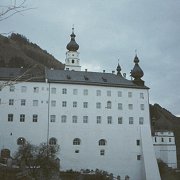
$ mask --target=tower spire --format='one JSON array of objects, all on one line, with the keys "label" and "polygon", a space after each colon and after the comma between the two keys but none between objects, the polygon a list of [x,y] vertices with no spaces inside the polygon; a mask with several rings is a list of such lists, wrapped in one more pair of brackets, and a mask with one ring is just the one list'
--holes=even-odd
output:
[{"label": "tower spire", "polygon": [[118,65],[116,69],[117,71],[117,75],[122,76],[121,73],[121,68],[119,64],[119,58],[118,60]]}]

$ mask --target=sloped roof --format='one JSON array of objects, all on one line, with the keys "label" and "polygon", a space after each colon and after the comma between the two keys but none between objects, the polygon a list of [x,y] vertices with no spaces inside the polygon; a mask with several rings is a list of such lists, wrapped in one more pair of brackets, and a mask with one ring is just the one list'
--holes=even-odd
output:
[{"label": "sloped roof", "polygon": [[93,72],[83,71],[78,71],[60,70],[52,70],[46,69],[46,73],[45,75],[48,82],[54,82],[56,83],[61,82],[71,84],[77,84],[92,85],[107,86],[122,87],[137,88],[144,89],[148,89],[148,87],[144,86],[139,86],[135,84],[131,81],[126,79],[123,77],[122,76],[110,73]]}]

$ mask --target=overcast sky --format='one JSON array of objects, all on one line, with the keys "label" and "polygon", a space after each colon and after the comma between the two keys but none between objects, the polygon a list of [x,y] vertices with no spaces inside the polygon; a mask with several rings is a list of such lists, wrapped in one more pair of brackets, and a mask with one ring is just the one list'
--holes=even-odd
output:
[{"label": "overcast sky", "polygon": [[[129,73],[134,65],[133,61],[135,54],[135,49],[137,49],[137,53],[140,60],[140,67],[144,70],[144,75],[143,79],[148,87],[150,87],[150,103],[157,103],[171,112],[176,115],[180,115],[180,0],[37,0],[27,0],[26,6],[33,9],[14,16],[4,21],[0,22],[0,33],[13,31],[24,35],[33,42],[37,44],[43,49],[47,50],[51,54],[60,61],[64,63],[65,58],[66,46],[70,39],[71,30],[73,23],[75,27],[76,41],[79,45],[80,59],[82,70],[87,69],[90,71],[101,71],[105,69],[107,73],[117,68],[118,58],[123,73],[127,73],[127,78],[129,78]],[[6,5],[14,0],[1,0],[0,5]],[[16,0],[18,4],[22,0]]]}]

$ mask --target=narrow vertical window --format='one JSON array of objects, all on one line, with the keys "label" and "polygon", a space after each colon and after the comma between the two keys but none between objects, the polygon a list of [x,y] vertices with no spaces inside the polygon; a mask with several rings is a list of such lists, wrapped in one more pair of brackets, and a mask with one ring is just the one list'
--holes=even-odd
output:
[{"label": "narrow vertical window", "polygon": [[136,145],[139,146],[140,146],[140,140],[136,140]]},{"label": "narrow vertical window", "polygon": [[83,102],[83,108],[88,108],[88,102]]},{"label": "narrow vertical window", "polygon": [[105,150],[103,149],[101,150],[100,151],[100,155],[103,156],[105,155]]},{"label": "narrow vertical window", "polygon": [[139,123],[140,125],[144,124],[144,118],[143,117],[139,117]]},{"label": "narrow vertical window", "polygon": [[133,110],[133,104],[128,104],[128,108],[129,110]]},{"label": "narrow vertical window", "polygon": [[101,103],[99,102],[96,103],[96,108],[99,109],[101,109]]},{"label": "narrow vertical window", "polygon": [[101,124],[101,116],[97,116],[97,124]]},{"label": "narrow vertical window", "polygon": [[66,107],[67,106],[67,102],[66,101],[62,101],[62,107]]},{"label": "narrow vertical window", "polygon": [[25,122],[25,114],[20,114],[20,122]]},{"label": "narrow vertical window", "polygon": [[24,93],[27,91],[27,87],[25,86],[21,86],[21,92]]},{"label": "narrow vertical window", "polygon": [[88,116],[83,116],[83,123],[88,123]]},{"label": "narrow vertical window", "polygon": [[118,103],[118,109],[121,110],[123,109],[123,107],[122,103]]},{"label": "narrow vertical window", "polygon": [[62,89],[62,94],[67,94],[67,89],[65,88]]},{"label": "narrow vertical window", "polygon": [[56,106],[56,101],[54,100],[51,101],[51,106],[54,107]]},{"label": "narrow vertical window", "polygon": [[14,99],[9,99],[9,105],[14,105]]},{"label": "narrow vertical window", "polygon": [[67,116],[66,115],[62,115],[61,117],[61,121],[62,123],[66,123]]},{"label": "narrow vertical window", "polygon": [[50,122],[55,122],[56,120],[56,115],[50,115]]},{"label": "narrow vertical window", "polygon": [[33,120],[31,121],[36,122],[38,121],[38,115],[37,114],[33,114]]},{"label": "narrow vertical window", "polygon": [[21,106],[25,106],[26,104],[26,100],[25,99],[21,99]]},{"label": "narrow vertical window", "polygon": [[84,89],[83,94],[87,96],[88,94],[88,89]]},{"label": "narrow vertical window", "polygon": [[107,122],[108,124],[112,124],[112,116],[108,116],[107,118]]},{"label": "narrow vertical window", "polygon": [[101,96],[101,90],[96,90],[96,96]]},{"label": "narrow vertical window", "polygon": [[118,91],[118,97],[122,97],[122,91]]},{"label": "narrow vertical window", "polygon": [[146,109],[144,107],[144,104],[140,104],[140,109],[142,110]]},{"label": "narrow vertical window", "polygon": [[73,105],[74,108],[77,107],[77,102],[75,101],[74,100]]},{"label": "narrow vertical window", "polygon": [[77,116],[72,116],[72,123],[77,123]]},{"label": "narrow vertical window", "polygon": [[107,96],[111,96],[111,91],[109,89],[107,92]]},{"label": "narrow vertical window", "polygon": [[137,160],[141,160],[141,155],[137,155]]},{"label": "narrow vertical window", "polygon": [[132,96],[132,92],[128,92],[128,97],[131,98]]},{"label": "narrow vertical window", "polygon": [[122,117],[118,117],[118,124],[123,124],[123,118]]},{"label": "narrow vertical window", "polygon": [[140,93],[140,99],[144,99],[144,93]]},{"label": "narrow vertical window", "polygon": [[33,100],[33,106],[38,106],[38,100]]},{"label": "narrow vertical window", "polygon": [[129,117],[129,124],[133,124],[134,122],[133,121],[133,117]]},{"label": "narrow vertical window", "polygon": [[78,90],[77,89],[73,89],[73,95],[77,95],[78,94]]},{"label": "narrow vertical window", "polygon": [[111,101],[107,101],[107,109],[111,109],[112,105]]},{"label": "narrow vertical window", "polygon": [[10,86],[9,88],[10,92],[14,92],[15,90],[15,86],[11,85]]},{"label": "narrow vertical window", "polygon": [[8,114],[8,122],[12,122],[13,120],[13,114]]}]

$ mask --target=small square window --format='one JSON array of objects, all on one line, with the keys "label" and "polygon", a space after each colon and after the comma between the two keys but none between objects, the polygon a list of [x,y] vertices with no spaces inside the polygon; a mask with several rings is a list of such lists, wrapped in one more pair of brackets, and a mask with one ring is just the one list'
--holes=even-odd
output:
[{"label": "small square window", "polygon": [[56,88],[51,88],[51,94],[56,94]]},{"label": "small square window", "polygon": [[72,123],[77,123],[77,116],[72,116]]},{"label": "small square window", "polygon": [[123,118],[122,117],[118,117],[118,124],[123,124]]},{"label": "small square window", "polygon": [[38,93],[39,91],[39,87],[34,87],[33,90],[34,93]]},{"label": "small square window", "polygon": [[25,122],[25,114],[20,114],[20,122]]},{"label": "small square window", "polygon": [[105,155],[105,150],[103,149],[104,150],[100,150],[100,155],[103,156]]},{"label": "small square window", "polygon": [[83,116],[83,123],[88,123],[88,116]]},{"label": "small square window", "polygon": [[66,107],[67,106],[67,102],[66,101],[62,101],[62,107]]},{"label": "small square window", "polygon": [[13,120],[13,114],[8,114],[8,122],[12,122]]},{"label": "small square window", "polygon": [[33,114],[33,122],[37,122],[38,120],[38,115],[37,114]]},{"label": "small square window", "polygon": [[67,89],[65,88],[62,89],[62,94],[67,94]]},{"label": "small square window", "polygon": [[83,93],[84,95],[88,95],[88,89],[84,89]]},{"label": "small square window", "polygon": [[83,108],[88,108],[88,102],[83,102]]},{"label": "small square window", "polygon": [[75,150],[75,153],[79,153],[79,150]]},{"label": "small square window", "polygon": [[38,106],[38,100],[33,100],[33,106]]},{"label": "small square window", "polygon": [[21,99],[21,106],[25,106],[26,104],[26,100],[25,99]]},{"label": "small square window", "polygon": [[133,104],[128,104],[128,108],[129,110],[133,110]]},{"label": "small square window", "polygon": [[107,118],[107,122],[108,124],[112,124],[112,116],[108,116]]},{"label": "small square window", "polygon": [[54,107],[56,106],[56,101],[54,100],[51,101],[51,106]]},{"label": "small square window", "polygon": [[9,99],[9,105],[14,105],[14,99]]},{"label": "small square window", "polygon": [[97,124],[101,124],[101,116],[97,116]]},{"label": "small square window", "polygon": [[62,123],[66,123],[67,117],[66,115],[62,115],[61,117],[61,121]]},{"label": "small square window", "polygon": [[96,103],[96,108],[99,109],[101,108],[101,103],[99,102]]},{"label": "small square window", "polygon": [[75,101],[74,100],[73,105],[74,108],[77,107],[77,102]]},{"label": "small square window", "polygon": [[137,160],[141,160],[141,155],[137,155]]},{"label": "small square window", "polygon": [[27,87],[25,86],[21,86],[21,92],[25,93],[27,91]]},{"label": "small square window", "polygon": [[73,89],[73,95],[77,95],[78,94],[78,90],[77,89]]},{"label": "small square window", "polygon": [[129,124],[133,124],[134,122],[133,121],[133,117],[129,117]]},{"label": "small square window", "polygon": [[56,120],[56,115],[50,115],[50,122],[55,122]]},{"label": "small square window", "polygon": [[140,125],[144,124],[144,118],[143,117],[139,117],[139,123]]},{"label": "small square window", "polygon": [[128,97],[131,98],[132,96],[132,92],[128,92]]},{"label": "small square window", "polygon": [[15,90],[15,86],[11,85],[10,84],[10,88],[9,86],[10,90],[9,88],[10,92],[14,92]]},{"label": "small square window", "polygon": [[118,97],[122,97],[122,91],[118,91]]},{"label": "small square window", "polygon": [[121,110],[123,109],[123,107],[122,103],[118,103],[118,109]]},{"label": "small square window", "polygon": [[111,96],[111,91],[109,89],[107,92],[107,96]]},{"label": "small square window", "polygon": [[142,110],[146,109],[144,107],[144,104],[140,104],[140,109]]},{"label": "small square window", "polygon": [[101,96],[101,90],[96,90],[96,96]]}]

